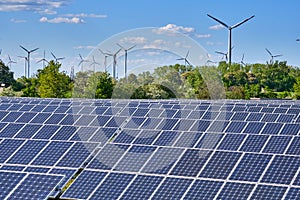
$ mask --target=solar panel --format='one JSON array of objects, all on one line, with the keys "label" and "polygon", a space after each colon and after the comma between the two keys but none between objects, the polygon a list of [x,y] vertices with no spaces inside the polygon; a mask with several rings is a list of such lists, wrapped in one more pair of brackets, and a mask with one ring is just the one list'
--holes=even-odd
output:
[{"label": "solar panel", "polygon": [[217,197],[219,199],[247,199],[248,197],[251,193],[255,185],[254,184],[250,184],[238,183],[227,182]]}]

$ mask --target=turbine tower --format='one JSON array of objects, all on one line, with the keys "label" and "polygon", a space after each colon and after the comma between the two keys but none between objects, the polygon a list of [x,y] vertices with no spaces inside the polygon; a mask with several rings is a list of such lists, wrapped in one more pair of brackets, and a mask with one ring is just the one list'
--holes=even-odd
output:
[{"label": "turbine tower", "polygon": [[101,49],[97,49],[104,55],[104,68],[106,73],[107,71],[107,58],[111,56],[109,53],[106,53],[101,50]]},{"label": "turbine tower", "polygon": [[82,59],[84,58],[80,55],[82,54],[79,54],[80,60],[79,65],[78,63],[78,68],[81,64],[81,70],[83,73],[83,63],[86,62],[90,62],[88,60]]},{"label": "turbine tower", "polygon": [[114,53],[114,54],[111,53],[107,54],[113,57],[113,64],[112,75],[115,80],[116,76],[116,72],[117,58],[117,54],[123,49],[119,49],[119,50]]},{"label": "turbine tower", "polygon": [[95,61],[95,57],[93,55],[92,57],[92,64],[91,62],[90,66],[93,66],[93,71],[95,74],[95,65],[99,65],[101,64]]},{"label": "turbine tower", "polygon": [[49,61],[45,59],[45,51],[44,49],[43,58],[36,62],[38,63],[43,62],[43,68],[45,68],[45,63],[46,61],[49,65]]},{"label": "turbine tower", "polygon": [[27,70],[27,66],[28,60],[26,59],[29,59],[25,56],[18,56],[19,58],[23,58],[24,60],[24,76],[26,79]]},{"label": "turbine tower", "polygon": [[266,47],[265,49],[271,57],[270,64],[273,64],[273,61],[275,57],[279,57],[283,55],[279,54],[277,55],[273,55]]},{"label": "turbine tower", "polygon": [[187,62],[190,66],[191,65],[189,61],[188,62],[187,58],[189,54],[189,52],[188,50],[186,56],[178,59],[176,60],[184,60],[185,64],[185,68],[186,66]]},{"label": "turbine tower", "polygon": [[127,61],[128,51],[129,51],[135,47],[137,45],[134,45],[127,49],[122,46],[121,45],[117,43],[117,44],[120,48],[124,50],[125,54],[124,65],[124,71],[126,81],[127,79]]},{"label": "turbine tower", "polygon": [[8,56],[9,62],[6,64],[10,65],[9,69],[10,68],[11,69],[11,64],[14,63],[15,65],[16,61],[13,61],[10,56],[9,54]]},{"label": "turbine tower", "polygon": [[232,39],[231,35],[232,37],[232,29],[236,28],[243,24],[249,20],[255,17],[254,16],[254,15],[236,24],[232,26],[228,26],[227,24],[216,18],[208,14],[207,13],[208,17],[209,17],[220,23],[222,25],[227,28],[229,32],[228,41],[228,52],[229,66],[231,63],[231,56],[232,56],[231,52],[232,48],[231,47]]},{"label": "turbine tower", "polygon": [[23,50],[27,52],[27,64],[28,62],[27,66],[28,70],[27,71],[28,75],[27,75],[29,79],[30,73],[30,54],[35,51],[39,49],[40,48],[37,48],[30,50],[27,49],[21,45],[19,45]]}]

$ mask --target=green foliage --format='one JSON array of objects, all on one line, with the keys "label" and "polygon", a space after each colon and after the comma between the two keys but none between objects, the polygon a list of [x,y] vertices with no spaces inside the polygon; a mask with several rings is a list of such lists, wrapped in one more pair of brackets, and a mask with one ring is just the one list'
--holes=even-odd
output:
[{"label": "green foliage", "polygon": [[40,97],[40,96],[38,92],[39,82],[38,84],[38,79],[34,77],[30,78],[23,77],[19,79],[19,81],[23,86],[24,84],[24,88],[20,91],[22,91],[22,97]]},{"label": "green foliage", "polygon": [[295,82],[293,86],[294,92],[294,98],[299,99],[300,99],[300,76],[298,77],[297,77]]},{"label": "green foliage", "polygon": [[5,87],[8,87],[12,85],[16,82],[14,78],[13,77],[13,72],[10,71],[9,67],[4,64],[2,60],[0,60],[0,84],[5,84]]}]

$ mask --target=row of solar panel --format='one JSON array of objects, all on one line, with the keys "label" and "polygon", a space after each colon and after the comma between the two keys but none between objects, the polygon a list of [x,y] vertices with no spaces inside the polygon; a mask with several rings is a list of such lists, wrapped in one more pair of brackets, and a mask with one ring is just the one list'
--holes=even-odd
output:
[{"label": "row of solar panel", "polygon": [[252,199],[285,199],[296,199],[300,198],[300,188],[259,184],[254,184],[226,181],[228,182],[213,180],[197,180],[185,178],[166,177],[160,176],[139,175],[122,173],[111,173],[85,170],[71,186],[61,197],[65,198],[92,199],[247,199],[249,196]]}]

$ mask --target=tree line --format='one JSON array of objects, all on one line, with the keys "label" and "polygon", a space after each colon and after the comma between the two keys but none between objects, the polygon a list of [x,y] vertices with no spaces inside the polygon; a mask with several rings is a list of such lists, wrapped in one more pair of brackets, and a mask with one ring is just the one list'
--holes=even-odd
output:
[{"label": "tree line", "polygon": [[289,98],[300,99],[300,69],[297,67],[290,66],[284,61],[281,62],[277,61],[273,63],[244,65],[236,63],[229,65],[225,62],[221,62],[216,66],[201,66],[195,67],[176,64],[167,66],[159,66],[151,72],[147,71],[137,74],[129,74],[127,78],[115,79],[107,72],[94,72],[92,71],[78,72],[73,79],[63,71],[61,71],[61,63],[52,60],[45,68],[38,70],[31,78],[22,77],[15,80],[12,73],[4,63],[0,60],[0,82],[3,88],[1,95],[6,96],[36,97],[47,98],[97,98],[106,99],[110,98],[129,99],[155,99],[186,98],[209,99],[218,97],[232,99],[269,98]]}]

